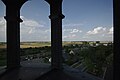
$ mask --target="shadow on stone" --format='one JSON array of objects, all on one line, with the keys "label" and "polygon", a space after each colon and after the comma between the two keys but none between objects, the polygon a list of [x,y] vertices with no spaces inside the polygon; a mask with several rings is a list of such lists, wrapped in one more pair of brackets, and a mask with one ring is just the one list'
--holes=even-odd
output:
[{"label": "shadow on stone", "polygon": [[74,78],[67,74],[63,71],[55,69],[52,70],[45,74],[36,79],[37,80],[78,80]]}]

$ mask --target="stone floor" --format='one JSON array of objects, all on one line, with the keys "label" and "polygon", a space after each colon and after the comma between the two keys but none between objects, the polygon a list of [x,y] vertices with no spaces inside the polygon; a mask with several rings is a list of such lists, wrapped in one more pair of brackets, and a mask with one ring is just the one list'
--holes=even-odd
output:
[{"label": "stone floor", "polygon": [[22,67],[18,69],[15,69],[11,71],[5,72],[5,69],[1,70],[0,73],[1,77],[0,75],[0,80],[102,80],[102,79],[92,75],[88,74],[84,72],[81,72],[81,71],[70,67],[65,65],[62,67],[64,67],[63,71],[55,70],[51,70],[50,64],[40,63],[39,64],[39,60],[33,60],[31,61],[25,61],[21,63],[21,65]]}]

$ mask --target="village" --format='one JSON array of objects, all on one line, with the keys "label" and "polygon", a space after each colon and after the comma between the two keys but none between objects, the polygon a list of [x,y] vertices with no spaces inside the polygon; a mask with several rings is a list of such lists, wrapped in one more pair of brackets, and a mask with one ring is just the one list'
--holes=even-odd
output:
[{"label": "village", "polygon": [[[72,44],[67,44],[63,46],[62,55],[63,53],[63,65],[66,65],[79,70],[83,72],[87,72],[97,76],[99,77],[103,77],[103,74],[107,66],[111,64],[113,59],[112,60],[113,56],[113,43],[111,42],[105,42],[105,43],[97,41],[95,42],[87,42],[85,41],[79,44],[75,44],[75,42],[70,43]],[[21,62],[26,61],[34,61],[40,63],[45,63],[50,64],[51,62],[51,47],[49,46],[46,46],[42,47],[37,47],[31,48],[33,47],[27,48],[25,48],[21,49]]]}]

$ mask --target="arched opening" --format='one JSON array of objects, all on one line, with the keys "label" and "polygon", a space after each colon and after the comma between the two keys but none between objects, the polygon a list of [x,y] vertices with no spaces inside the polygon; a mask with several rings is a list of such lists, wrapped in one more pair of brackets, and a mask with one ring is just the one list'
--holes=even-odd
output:
[{"label": "arched opening", "polygon": [[6,21],[4,20],[5,10],[5,6],[1,0],[0,2],[0,70],[1,70],[6,67],[6,59],[7,61],[6,56]]},{"label": "arched opening", "polygon": [[86,0],[77,0],[75,1],[69,0],[69,2],[65,1],[63,3],[63,12],[66,17],[63,21],[63,51],[64,63],[69,66],[70,66],[75,69],[79,70],[83,72],[86,72],[99,77],[103,77],[107,66],[112,63],[113,57],[113,1],[111,0],[103,0],[99,1],[95,0],[90,1]]},{"label": "arched opening", "polygon": [[[21,9],[21,18],[23,21],[23,23],[21,23],[20,30],[20,39],[21,45],[20,43],[21,51],[20,49],[21,54],[20,52],[21,58],[21,66],[22,64],[25,65],[34,66],[38,67],[36,66],[40,64],[47,63],[49,66],[51,62],[51,28],[49,19],[48,15],[49,17],[49,8],[47,4],[44,0],[38,1],[40,0],[36,0],[34,1],[29,1],[24,4]],[[42,67],[41,65],[40,67]]]},{"label": "arched opening", "polygon": [[[118,26],[119,26],[119,23],[118,22],[115,22],[116,32],[117,32],[116,34],[119,33],[119,31],[117,31],[117,28],[119,30]],[[117,41],[115,45],[118,45],[114,48],[119,49],[117,48],[119,46],[119,40],[117,40],[117,38],[114,40]],[[92,33],[93,34],[95,31],[94,30],[97,30],[95,29],[93,30],[93,31],[88,31],[88,34],[91,34]],[[83,42],[84,45],[89,45],[88,42],[85,41],[85,42]],[[72,31],[72,34],[73,32],[78,32],[78,30],[75,29],[75,30]],[[91,60],[89,58],[87,58],[86,62],[89,63],[89,61],[88,60]],[[115,51],[115,53],[119,53],[119,50]],[[97,44],[101,43],[99,41],[96,41]],[[115,17],[115,19],[117,21],[119,19]],[[96,48],[97,45],[93,45],[94,46],[94,48]],[[117,6],[117,9],[115,9],[116,11],[119,10]],[[116,13],[115,15],[119,16],[119,14]],[[90,54],[88,57],[92,57]],[[93,48],[91,49],[91,52],[93,50]],[[101,52],[99,52],[101,54],[101,53],[104,53],[101,51]],[[85,76],[82,76],[83,78],[85,78]],[[112,31],[112,28],[109,30]],[[116,36],[116,37],[119,37],[119,36]],[[109,44],[111,46],[111,43]],[[100,48],[103,49],[103,48],[99,47]],[[108,59],[111,58],[111,56]],[[94,67],[96,64],[95,65],[93,64]],[[116,6],[114,5],[115,8]],[[117,54],[118,56],[120,55]],[[118,25],[117,27],[116,25]],[[105,28],[103,30],[105,30]],[[84,56],[86,56],[86,54]],[[117,58],[118,60],[119,58]],[[98,28],[101,29],[101,28]],[[118,4],[117,5],[118,6]],[[112,51],[110,50],[110,51]],[[101,58],[99,57],[101,59]],[[93,60],[95,60],[93,59]],[[120,62],[118,61],[118,62]],[[116,70],[118,70],[116,69]],[[70,30],[71,31],[71,30]],[[31,32],[31,31],[30,31]],[[97,32],[98,33],[98,32]],[[110,33],[109,34],[110,34]],[[65,36],[66,37],[66,36]],[[75,45],[76,46],[76,45]],[[73,47],[73,46],[72,47]],[[86,48],[86,47],[85,48]],[[85,49],[86,50],[86,49]],[[95,49],[94,49],[95,50]],[[108,50],[109,51],[109,50]],[[73,53],[73,52],[72,52]],[[85,52],[84,52],[85,53]],[[93,53],[93,52],[92,52]],[[73,54],[72,54],[73,55]],[[94,57],[95,58],[95,57]],[[97,59],[98,59],[98,58]],[[111,62],[111,61],[110,61]],[[117,66],[118,67],[118,66]],[[13,76],[14,77],[14,76]]]}]

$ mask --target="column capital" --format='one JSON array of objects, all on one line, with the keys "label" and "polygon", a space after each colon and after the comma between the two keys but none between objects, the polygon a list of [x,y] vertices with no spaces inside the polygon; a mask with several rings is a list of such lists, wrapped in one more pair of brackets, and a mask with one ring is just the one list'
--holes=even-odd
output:
[{"label": "column capital", "polygon": [[6,21],[10,21],[15,22],[15,21],[22,22],[24,21],[20,18],[18,16],[17,18],[9,17],[4,16],[4,19],[5,17]]}]

